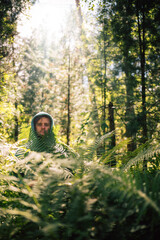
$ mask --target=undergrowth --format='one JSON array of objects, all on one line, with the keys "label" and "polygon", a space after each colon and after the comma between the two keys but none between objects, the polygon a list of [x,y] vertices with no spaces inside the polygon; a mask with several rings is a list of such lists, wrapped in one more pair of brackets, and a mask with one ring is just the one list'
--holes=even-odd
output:
[{"label": "undergrowth", "polygon": [[[122,168],[110,168],[104,161],[94,158],[94,152],[96,148],[91,147],[85,152],[61,159],[59,155],[55,155],[31,152],[27,157],[22,160],[18,160],[14,155],[14,151],[15,145],[8,145],[3,143],[3,147],[1,147],[0,164],[0,239],[7,240],[18,240],[22,239],[31,240],[41,239],[48,240],[88,240],[92,239],[97,240],[109,239],[120,240],[145,239],[149,240],[158,239],[157,237],[160,233],[160,175],[158,162],[159,158],[159,147],[150,148],[146,149],[139,153],[131,159]],[[147,170],[142,169],[142,162],[144,159],[149,162]]]}]

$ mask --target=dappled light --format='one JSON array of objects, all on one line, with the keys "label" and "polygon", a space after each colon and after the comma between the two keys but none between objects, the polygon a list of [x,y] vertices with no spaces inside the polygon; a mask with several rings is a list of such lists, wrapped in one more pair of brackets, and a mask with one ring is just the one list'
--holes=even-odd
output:
[{"label": "dappled light", "polygon": [[159,1],[84,0],[2,0],[0,4],[0,179],[0,239],[25,240],[104,240],[108,239],[121,240],[157,240],[160,233],[160,128],[159,46],[160,38],[159,24],[160,6]]},{"label": "dappled light", "polygon": [[40,36],[42,31],[45,31],[46,37],[50,42],[52,37],[53,38],[57,40],[59,40],[60,35],[64,28],[66,23],[67,23],[67,17],[70,12],[74,10],[75,10],[75,1],[73,0],[39,0],[41,1],[36,1],[36,2],[28,11],[28,12],[21,14],[21,16],[20,20],[18,24],[18,28],[19,34],[23,37],[31,36],[35,28]]}]

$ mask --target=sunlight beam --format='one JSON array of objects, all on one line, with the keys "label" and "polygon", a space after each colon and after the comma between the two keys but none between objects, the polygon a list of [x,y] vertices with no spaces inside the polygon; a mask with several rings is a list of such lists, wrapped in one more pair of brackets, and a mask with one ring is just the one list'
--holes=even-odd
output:
[{"label": "sunlight beam", "polygon": [[64,24],[66,15],[68,12],[75,8],[75,1],[73,0],[39,0],[34,4],[36,5],[32,6],[30,10],[21,16],[21,20],[19,22],[18,27],[18,31],[21,37],[29,37],[32,33],[34,29],[39,29],[41,25],[42,26],[44,27],[49,34],[49,35],[53,35],[53,34],[57,36],[60,33],[62,25]]}]

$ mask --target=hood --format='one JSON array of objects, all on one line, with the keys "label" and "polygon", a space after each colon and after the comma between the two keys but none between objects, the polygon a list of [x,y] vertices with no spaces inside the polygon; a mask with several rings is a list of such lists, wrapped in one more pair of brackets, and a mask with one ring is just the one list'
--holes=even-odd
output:
[{"label": "hood", "polygon": [[40,112],[38,113],[32,118],[31,123],[31,127],[33,131],[35,131],[34,122],[35,118],[40,116],[44,116],[45,117],[46,116],[50,118],[51,122],[51,126],[50,130],[51,132],[54,125],[54,122],[52,116],[49,114],[45,112]]}]

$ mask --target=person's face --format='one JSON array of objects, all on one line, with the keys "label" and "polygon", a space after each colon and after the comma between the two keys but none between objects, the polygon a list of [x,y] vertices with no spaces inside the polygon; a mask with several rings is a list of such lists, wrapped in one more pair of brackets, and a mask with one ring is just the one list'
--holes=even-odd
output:
[{"label": "person's face", "polygon": [[40,135],[44,136],[47,132],[48,134],[48,132],[50,128],[50,120],[48,118],[44,117],[41,118],[37,121],[36,126],[35,124],[37,134]]}]

